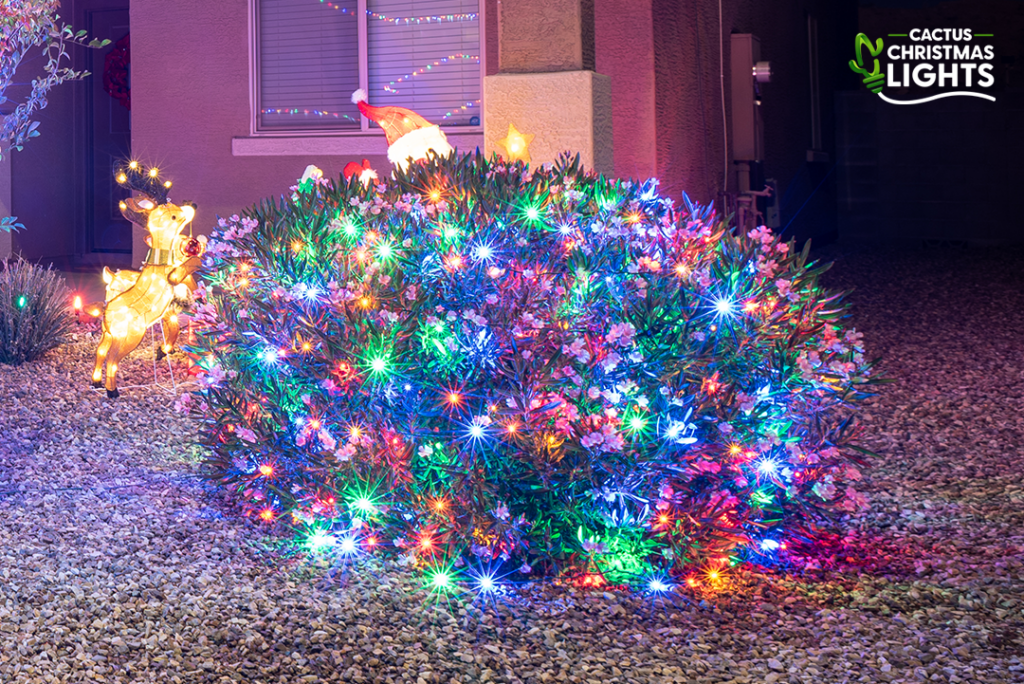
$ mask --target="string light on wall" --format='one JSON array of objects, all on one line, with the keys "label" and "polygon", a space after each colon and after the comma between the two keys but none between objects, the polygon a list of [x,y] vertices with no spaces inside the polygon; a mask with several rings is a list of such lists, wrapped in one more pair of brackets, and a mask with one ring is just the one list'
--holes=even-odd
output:
[{"label": "string light on wall", "polygon": [[342,119],[355,122],[357,119],[346,114],[338,112],[332,112],[325,110],[290,108],[265,108],[261,109],[261,114],[288,115],[292,115],[315,116],[329,118]]},{"label": "string light on wall", "polygon": [[[264,114],[289,115],[330,117],[354,121],[358,120],[346,114],[321,110],[314,110],[291,108],[293,109],[285,109],[265,108],[260,111]],[[439,118],[443,121],[448,119],[462,112],[479,107],[481,100],[469,101],[457,108],[448,111]],[[475,124],[471,120],[471,125],[479,125]]]},{"label": "string light on wall", "polygon": [[397,94],[401,92],[393,87],[414,77],[415,76],[424,74],[433,69],[433,67],[445,65],[456,60],[474,60],[478,65],[480,61],[479,55],[469,55],[460,53],[448,56],[435,61],[416,70],[409,74],[399,77],[383,87],[384,91]]}]

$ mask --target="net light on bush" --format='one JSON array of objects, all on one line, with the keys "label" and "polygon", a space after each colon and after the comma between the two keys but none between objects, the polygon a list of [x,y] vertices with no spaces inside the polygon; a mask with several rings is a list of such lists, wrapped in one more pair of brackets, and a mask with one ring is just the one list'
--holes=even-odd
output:
[{"label": "net light on bush", "polygon": [[[656,182],[615,181],[587,173],[572,158],[538,169],[478,154],[425,159],[396,169],[392,178],[373,184],[320,181],[299,188],[289,202],[261,204],[219,224],[207,258],[208,295],[195,309],[196,341],[187,347],[206,375],[200,393],[186,403],[201,422],[210,471],[252,511],[343,535],[358,526],[359,537],[421,569],[429,590],[448,593],[464,578],[455,568],[489,567],[488,573],[465,574],[478,593],[492,592],[496,576],[564,573],[589,589],[625,582],[655,596],[692,586],[719,587],[730,564],[762,554],[765,539],[814,538],[817,520],[864,505],[854,486],[859,459],[846,411],[872,379],[859,334],[843,326],[844,306],[818,285],[819,268],[763,227],[745,234],[731,229],[709,208],[660,197]],[[261,475],[260,465],[273,460],[273,480]],[[248,285],[236,288],[243,263]]]}]

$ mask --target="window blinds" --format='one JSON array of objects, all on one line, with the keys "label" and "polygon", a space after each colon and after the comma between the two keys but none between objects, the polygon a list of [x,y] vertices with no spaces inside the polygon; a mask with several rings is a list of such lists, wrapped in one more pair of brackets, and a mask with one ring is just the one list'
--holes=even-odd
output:
[{"label": "window blinds", "polygon": [[350,99],[351,93],[359,87],[359,54],[357,0],[333,0],[329,3],[316,0],[260,0],[258,4],[257,26],[258,82],[258,128],[271,130],[310,129],[358,130],[360,126],[359,112]]},{"label": "window blinds", "polygon": [[[479,0],[257,0],[258,130],[360,130],[361,122],[357,107],[350,101],[351,93],[362,85],[367,89],[370,103],[377,106],[396,105],[406,107],[443,126],[480,126],[481,77]],[[365,65],[368,83],[360,84],[360,61]],[[360,46],[361,24],[366,44]],[[363,131],[374,127],[363,123]]]},{"label": "window blinds", "polygon": [[368,91],[370,103],[376,105],[396,105],[412,109],[430,121],[445,126],[480,125],[480,98],[481,82],[479,0],[367,0],[367,27]]}]

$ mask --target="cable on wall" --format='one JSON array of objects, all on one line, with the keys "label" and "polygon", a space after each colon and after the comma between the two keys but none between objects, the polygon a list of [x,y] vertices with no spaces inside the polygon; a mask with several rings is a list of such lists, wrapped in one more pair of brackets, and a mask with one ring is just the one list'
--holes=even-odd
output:
[{"label": "cable on wall", "polygon": [[724,160],[722,192],[726,192],[728,184],[729,155],[728,144],[728,136],[726,106],[724,84],[724,28],[722,8],[722,0],[718,0],[719,28],[720,85],[723,127],[723,133],[724,145],[723,156]]}]

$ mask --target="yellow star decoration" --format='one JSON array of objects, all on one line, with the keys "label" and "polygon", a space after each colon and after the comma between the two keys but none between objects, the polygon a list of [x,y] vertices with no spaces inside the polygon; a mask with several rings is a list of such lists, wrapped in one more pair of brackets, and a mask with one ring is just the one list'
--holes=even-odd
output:
[{"label": "yellow star decoration", "polygon": [[499,140],[497,143],[504,147],[507,152],[508,161],[513,161],[520,160],[526,163],[530,162],[529,144],[533,141],[535,134],[523,134],[517,130],[514,124],[510,123],[506,138]]}]

